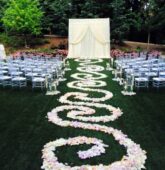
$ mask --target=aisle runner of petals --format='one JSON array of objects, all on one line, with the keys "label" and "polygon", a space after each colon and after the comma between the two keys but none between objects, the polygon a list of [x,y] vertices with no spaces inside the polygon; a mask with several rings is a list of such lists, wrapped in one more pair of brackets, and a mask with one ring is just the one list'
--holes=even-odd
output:
[{"label": "aisle runner of petals", "polygon": [[[42,169],[49,170],[139,170],[145,168],[144,166],[146,158],[146,152],[140,148],[140,146],[135,143],[119,130],[109,127],[101,125],[95,123],[102,122],[106,122],[115,120],[122,115],[122,111],[118,108],[103,103],[103,102],[112,98],[113,94],[111,92],[98,88],[106,86],[106,82],[99,80],[107,77],[105,74],[99,73],[104,70],[104,68],[94,64],[102,62],[102,59],[96,60],[82,60],[76,59],[77,62],[80,62],[80,67],[76,68],[79,72],[70,76],[77,80],[68,83],[67,85],[69,88],[78,89],[84,92],[70,92],[63,95],[59,100],[63,105],[55,108],[50,112],[48,114],[48,120],[53,123],[60,126],[65,127],[71,127],[84,129],[97,131],[105,133],[113,136],[115,140],[119,142],[119,144],[125,147],[127,151],[126,155],[122,157],[122,160],[114,162],[109,165],[88,165],[76,166],[72,167],[66,164],[59,162],[57,157],[55,153],[56,148],[62,146],[69,145],[92,144],[93,146],[89,149],[85,151],[79,151],[77,154],[80,159],[88,159],[92,157],[98,156],[105,153],[105,148],[108,147],[102,140],[96,138],[81,136],[76,137],[67,139],[62,138],[52,142],[47,143],[42,151],[43,153],[43,162]],[[103,116],[91,116],[95,114],[95,110],[90,107],[105,109],[109,111],[109,115]],[[66,110],[68,111],[67,116],[68,117],[73,119],[73,121],[65,120],[62,119],[57,115]],[[103,97],[97,98],[89,97],[88,92],[94,92],[101,93]],[[74,101],[69,100],[70,97],[74,98]],[[93,122],[92,124],[88,122]]]}]

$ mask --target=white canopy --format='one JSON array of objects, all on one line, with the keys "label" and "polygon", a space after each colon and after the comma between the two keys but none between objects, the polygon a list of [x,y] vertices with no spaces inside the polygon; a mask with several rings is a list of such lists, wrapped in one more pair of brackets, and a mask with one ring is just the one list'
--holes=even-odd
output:
[{"label": "white canopy", "polygon": [[69,52],[68,57],[71,58],[86,58],[90,59],[99,58],[109,58],[110,56],[110,23],[109,18],[105,18],[107,19],[70,19],[69,22]]},{"label": "white canopy", "polygon": [[1,44],[0,45],[0,59],[6,59],[6,54],[4,46]]}]

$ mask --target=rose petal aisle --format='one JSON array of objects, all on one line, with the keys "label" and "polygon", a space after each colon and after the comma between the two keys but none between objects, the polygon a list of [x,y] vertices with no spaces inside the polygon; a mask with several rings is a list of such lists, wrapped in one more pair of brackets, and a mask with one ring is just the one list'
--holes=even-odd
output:
[{"label": "rose petal aisle", "polygon": [[[66,163],[59,162],[58,158],[55,151],[58,147],[71,145],[72,146],[84,144],[89,145],[93,144],[91,148],[85,151],[78,151],[77,154],[80,159],[89,159],[93,157],[98,156],[105,153],[108,146],[102,140],[92,137],[81,136],[77,136],[72,138],[65,139],[63,138],[47,143],[44,147],[42,151],[43,155],[42,154],[43,162],[42,169],[47,170],[139,170],[144,168],[146,157],[146,152],[141,149],[140,145],[135,143],[125,134],[120,130],[109,127],[104,125],[100,125],[99,122],[106,123],[104,122],[114,121],[120,117],[123,114],[120,108],[117,108],[111,105],[105,104],[104,102],[111,99],[114,95],[109,91],[100,88],[106,86],[106,82],[102,80],[108,76],[100,72],[104,71],[104,67],[97,65],[104,61],[100,59],[98,60],[82,60],[76,59],[75,61],[79,63],[79,67],[77,69],[77,73],[70,76],[76,80],[70,82],[67,84],[68,88],[73,89],[77,89],[78,92],[69,92],[60,97],[61,106],[55,108],[47,114],[49,121],[59,126],[64,127],[70,127],[77,128],[85,130],[91,130],[96,132],[101,132],[110,135],[121,145],[125,147],[126,151],[126,155],[123,156],[121,160],[112,163],[108,165],[99,164],[95,165],[70,166]],[[95,116],[94,115],[97,111],[92,108],[106,109],[109,113],[109,115]],[[58,115],[63,112],[67,110],[67,117],[72,119],[72,121],[62,119]],[[99,93],[102,97],[95,97],[88,94],[92,92]]]}]

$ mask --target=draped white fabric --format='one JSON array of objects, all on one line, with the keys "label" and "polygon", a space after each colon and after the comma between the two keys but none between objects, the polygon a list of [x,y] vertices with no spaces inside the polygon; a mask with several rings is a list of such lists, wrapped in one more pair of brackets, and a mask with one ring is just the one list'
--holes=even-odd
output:
[{"label": "draped white fabric", "polygon": [[3,45],[1,43],[0,46],[0,59],[5,59],[6,57],[5,49]]},{"label": "draped white fabric", "polygon": [[109,58],[110,56],[110,24],[109,19],[70,19],[69,22],[69,52],[68,57],[71,58],[86,58],[90,59],[97,58]]}]

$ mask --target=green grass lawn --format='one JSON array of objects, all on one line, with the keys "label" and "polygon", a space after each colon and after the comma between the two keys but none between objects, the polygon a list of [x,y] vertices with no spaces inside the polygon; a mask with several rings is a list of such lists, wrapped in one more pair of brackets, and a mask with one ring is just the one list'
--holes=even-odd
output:
[{"label": "green grass lawn", "polygon": [[[58,101],[60,95],[70,91],[79,91],[75,89],[68,89],[66,83],[74,79],[69,76],[76,72],[77,63],[71,60],[72,71],[66,72],[67,81],[61,83],[58,90],[60,90],[61,94],[57,96],[46,96],[41,92],[33,92],[30,90],[24,90],[0,89],[0,170],[39,170],[42,164],[41,151],[44,145],[50,141],[52,141],[61,138],[75,137],[81,135],[85,135],[91,137],[96,137],[102,139],[104,143],[109,145],[105,153],[107,154],[87,160],[80,160],[77,155],[77,150],[88,148],[89,146],[84,145],[68,147],[66,146],[57,149],[56,153],[60,161],[64,163],[66,162],[70,165],[97,164],[101,163],[107,165],[110,163],[121,159],[126,152],[125,148],[118,144],[113,137],[100,132],[96,132],[88,130],[77,129],[69,127],[66,128],[60,127],[48,121],[46,117],[48,111],[51,111],[54,107],[62,105]],[[112,81],[112,76],[110,72],[104,71],[109,77],[105,79],[107,86],[103,88],[110,91],[115,95],[112,99],[105,102],[114,106],[119,107],[123,110],[124,114],[113,122],[105,123],[105,125],[110,126],[123,131],[131,139],[136,143],[140,144],[141,148],[147,151],[146,170],[165,170],[165,127],[163,123],[165,122],[165,91],[162,90],[158,92],[153,90],[140,92],[135,96],[130,97],[128,96],[122,96],[120,92],[122,88],[117,83]],[[103,109],[97,109],[97,115],[106,114],[108,113]],[[60,116],[64,119],[68,119],[63,112]],[[91,93],[92,97],[98,94]],[[105,66],[105,61],[101,64]]]}]

